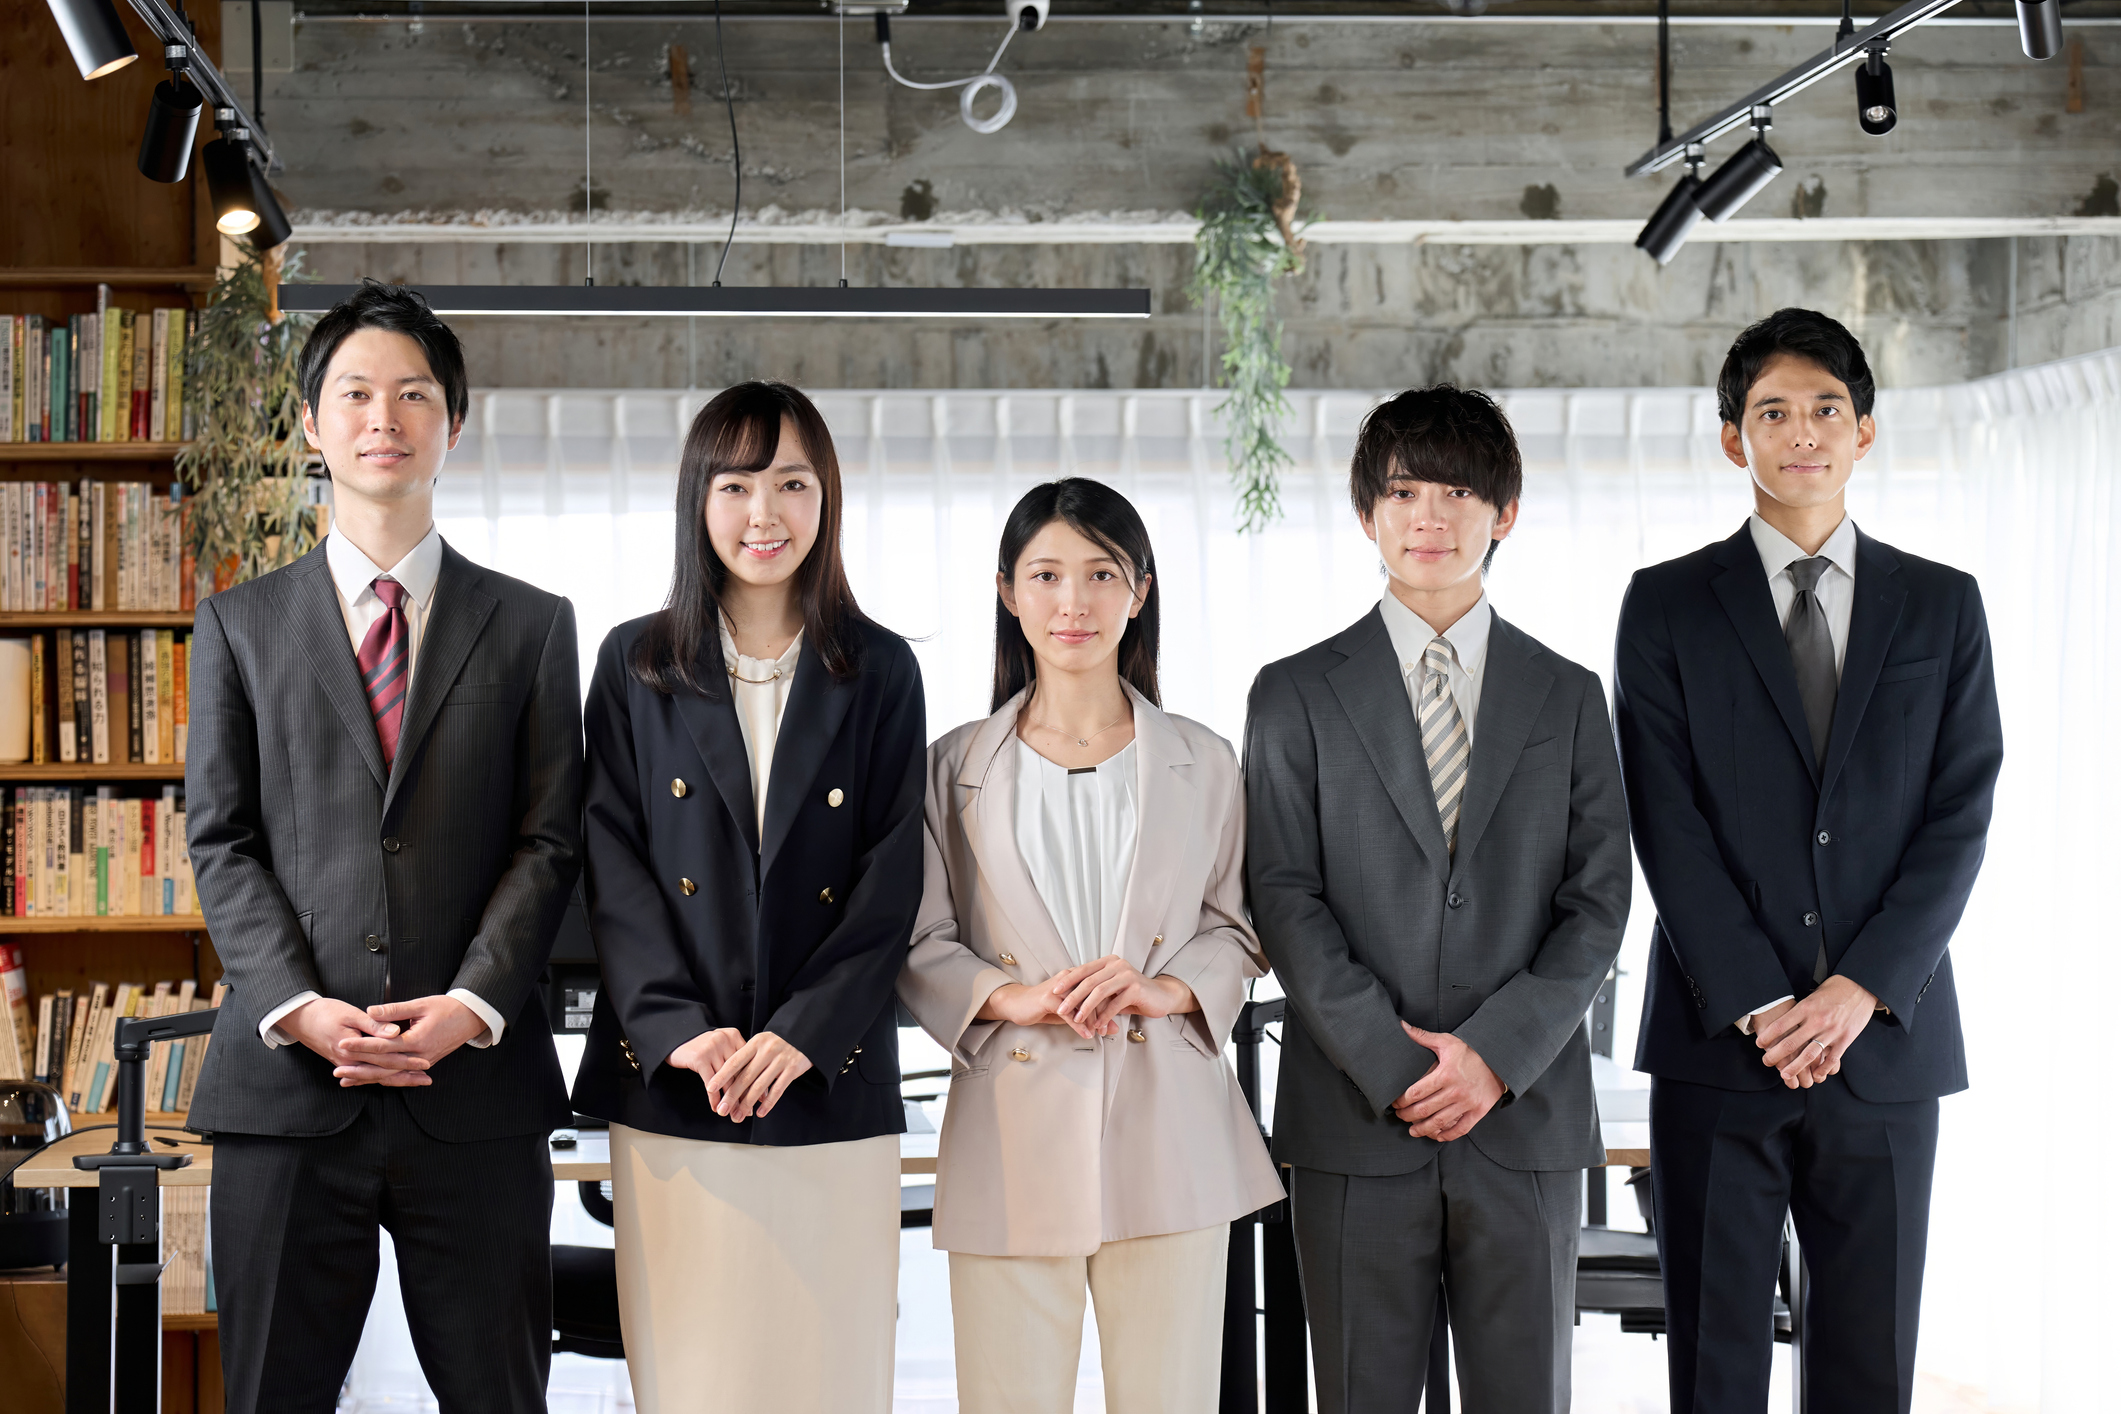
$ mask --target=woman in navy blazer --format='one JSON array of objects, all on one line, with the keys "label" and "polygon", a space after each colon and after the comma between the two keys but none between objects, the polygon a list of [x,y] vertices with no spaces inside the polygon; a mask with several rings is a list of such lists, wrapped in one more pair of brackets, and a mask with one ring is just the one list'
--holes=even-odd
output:
[{"label": "woman in navy blazer", "polygon": [[576,1110],[610,1120],[621,1319],[638,1408],[649,1414],[679,1410],[884,1411],[890,1406],[896,1285],[899,1094],[893,985],[922,895],[922,676],[908,646],[857,610],[839,557],[840,483],[830,436],[812,403],[785,384],[749,383],[724,391],[699,413],[681,456],[674,588],[662,612],[617,627],[602,644],[585,708],[585,890],[604,978],[573,1097]]}]

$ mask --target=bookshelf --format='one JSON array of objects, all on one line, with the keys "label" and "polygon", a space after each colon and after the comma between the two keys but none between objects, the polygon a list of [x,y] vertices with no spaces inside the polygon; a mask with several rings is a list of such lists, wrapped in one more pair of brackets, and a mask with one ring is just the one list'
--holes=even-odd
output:
[{"label": "bookshelf", "polygon": [[78,763],[0,764],[0,783],[80,782],[153,781],[180,782],[185,778],[185,766],[180,763],[158,763],[86,764]]},{"label": "bookshelf", "polygon": [[179,442],[105,442],[60,441],[0,443],[0,463],[149,463],[170,461],[189,443]]},{"label": "bookshelf", "polygon": [[212,288],[217,272],[213,266],[168,268],[94,267],[21,267],[0,269],[0,288],[62,289],[73,288],[91,289],[99,283],[116,289],[179,290],[203,294]]},{"label": "bookshelf", "polygon": [[145,934],[165,934],[204,931],[203,917],[195,914],[181,915],[67,916],[35,917],[0,916],[0,935],[22,934],[122,933]]},{"label": "bookshelf", "polygon": [[46,611],[0,612],[0,629],[34,630],[47,628],[92,627],[163,628],[190,630],[193,624],[193,611],[175,611],[82,610],[78,611]]}]

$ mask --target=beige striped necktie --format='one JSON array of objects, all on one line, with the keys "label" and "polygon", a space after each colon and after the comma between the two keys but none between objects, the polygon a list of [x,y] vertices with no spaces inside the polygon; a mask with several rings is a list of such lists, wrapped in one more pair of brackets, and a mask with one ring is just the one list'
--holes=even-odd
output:
[{"label": "beige striped necktie", "polygon": [[1449,683],[1448,670],[1453,659],[1449,642],[1440,636],[1432,640],[1423,654],[1419,717],[1422,745],[1448,847],[1455,854],[1456,836],[1470,756],[1469,735]]}]

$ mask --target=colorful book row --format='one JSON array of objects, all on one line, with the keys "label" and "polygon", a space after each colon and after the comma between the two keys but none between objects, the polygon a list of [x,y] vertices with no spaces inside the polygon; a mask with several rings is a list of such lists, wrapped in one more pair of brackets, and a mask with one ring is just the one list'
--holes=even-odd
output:
[{"label": "colorful book row", "polygon": [[165,492],[147,483],[83,479],[76,484],[47,482],[0,482],[0,552],[5,555],[4,580],[0,580],[0,612],[94,611],[187,611],[195,608],[197,571],[190,539],[190,508],[176,483]]},{"label": "colorful book row", "polygon": [[128,797],[109,786],[27,786],[0,790],[0,857],[7,871],[0,887],[5,914],[18,917],[198,917],[198,910],[181,786],[164,785],[158,795]]},{"label": "colorful book row", "polygon": [[109,305],[109,286],[97,286],[97,313],[70,316],[64,324],[49,323],[41,315],[0,315],[0,442],[172,442],[192,439],[195,431],[197,400],[189,395],[189,351],[197,337],[199,313],[184,306],[135,311]]},{"label": "colorful book row", "polygon": [[[37,764],[185,764],[188,741],[190,634],[167,630],[63,630],[14,639],[0,638],[0,775],[9,761]],[[27,722],[28,742],[7,739],[10,722]]]}]

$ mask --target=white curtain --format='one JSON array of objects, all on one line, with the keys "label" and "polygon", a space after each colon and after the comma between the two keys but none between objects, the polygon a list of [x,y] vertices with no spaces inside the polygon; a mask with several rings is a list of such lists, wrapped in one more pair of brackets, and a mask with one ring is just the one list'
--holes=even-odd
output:
[{"label": "white curtain", "polygon": [[[2111,1407],[2104,1347],[2121,1314],[2110,1273],[2121,1267],[2121,1219],[2108,1199],[2121,1120],[2113,1042],[2121,933],[2094,893],[2120,842],[2121,754],[2109,725],[2121,703],[2121,578],[2113,559],[2121,522],[2121,350],[1962,385],[1884,393],[1879,440],[1852,484],[1852,514],[1870,534],[1980,577],[1995,645],[2009,752],[1986,867],[1954,950],[1976,1088],[1945,1103],[1921,1356],[1930,1401],[1958,1391],[1965,1407],[2067,1414]],[[1066,474],[1105,479],[1136,501],[1154,538],[1163,603],[1162,676],[1165,704],[1238,741],[1254,672],[1355,620],[1380,594],[1380,569],[1347,503],[1345,467],[1368,392],[1295,392],[1283,441],[1297,463],[1283,481],[1284,518],[1264,534],[1236,534],[1213,392],[833,392],[813,393],[833,430],[846,493],[845,559],[864,610],[914,642],[926,677],[931,737],[988,709],[996,541],[1007,510],[1029,485]],[[1714,396],[1703,389],[1522,391],[1503,395],[1527,461],[1522,522],[1496,560],[1490,588],[1497,611],[1561,653],[1608,675],[1616,609],[1631,571],[1733,533],[1751,506],[1747,479],[1719,453]],[[572,597],[580,617],[584,675],[606,630],[660,605],[669,575],[676,459],[686,424],[709,393],[494,391],[477,394],[437,508],[446,536],[470,557]],[[1638,888],[1621,992],[1620,1057],[1630,1054],[1651,904]]]}]

